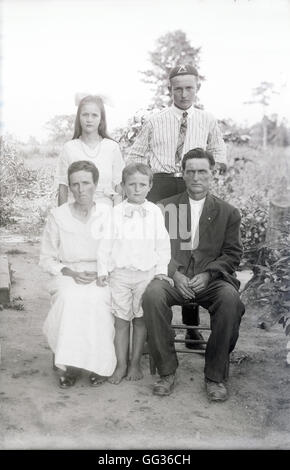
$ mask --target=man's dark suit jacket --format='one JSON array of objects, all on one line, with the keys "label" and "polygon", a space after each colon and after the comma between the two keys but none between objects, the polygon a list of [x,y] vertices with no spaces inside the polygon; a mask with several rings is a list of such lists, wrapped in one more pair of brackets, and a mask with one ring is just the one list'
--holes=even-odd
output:
[{"label": "man's dark suit jacket", "polygon": [[[242,254],[242,246],[240,236],[240,224],[241,218],[238,210],[228,203],[209,193],[207,194],[203,209],[199,223],[199,241],[194,240],[195,248],[191,250],[191,215],[189,197],[187,191],[157,202],[161,209],[165,208],[165,223],[171,239],[171,259],[168,269],[169,276],[172,277],[177,270],[191,278],[196,274],[207,271],[209,271],[212,279],[220,278],[228,282],[238,289],[240,284],[236,277],[235,272],[239,265]],[[176,218],[177,214],[177,224],[169,217]],[[175,231],[177,225],[177,234],[173,232]]]}]

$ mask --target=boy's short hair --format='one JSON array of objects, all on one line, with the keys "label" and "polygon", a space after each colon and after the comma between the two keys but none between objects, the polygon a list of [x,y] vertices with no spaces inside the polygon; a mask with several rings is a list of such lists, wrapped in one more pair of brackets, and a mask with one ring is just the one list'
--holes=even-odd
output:
[{"label": "boy's short hair", "polygon": [[211,170],[215,165],[215,160],[213,156],[210,152],[205,150],[201,148],[194,148],[196,149],[189,150],[184,156],[182,160],[182,169],[185,170],[186,165],[186,161],[192,159],[204,158],[208,160]]},{"label": "boy's short hair", "polygon": [[153,173],[151,169],[148,165],[141,163],[130,163],[123,169],[122,174],[122,183],[125,184],[127,177],[132,175],[136,173],[140,173],[148,176],[149,178],[149,184],[152,184],[153,180]]}]

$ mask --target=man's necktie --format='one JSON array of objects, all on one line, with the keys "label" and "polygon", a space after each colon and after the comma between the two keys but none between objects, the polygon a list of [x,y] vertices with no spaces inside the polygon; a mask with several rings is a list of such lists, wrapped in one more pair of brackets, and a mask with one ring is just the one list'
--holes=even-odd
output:
[{"label": "man's necktie", "polygon": [[181,168],[181,164],[182,154],[184,143],[187,127],[187,121],[188,113],[185,111],[184,113],[183,111],[180,127],[178,139],[176,152],[175,154],[175,158],[176,170],[180,170]]}]

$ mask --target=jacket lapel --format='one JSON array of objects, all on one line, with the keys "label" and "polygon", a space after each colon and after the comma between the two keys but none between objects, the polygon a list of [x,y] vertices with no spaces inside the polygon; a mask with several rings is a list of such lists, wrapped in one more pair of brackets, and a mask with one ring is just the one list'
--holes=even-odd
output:
[{"label": "jacket lapel", "polygon": [[206,197],[205,203],[203,209],[200,219],[199,224],[199,237],[201,240],[201,238],[217,215],[217,210],[215,202],[213,197],[208,193]]},{"label": "jacket lapel", "polygon": [[[187,250],[191,250],[191,213],[189,199],[187,192],[185,192],[180,195],[178,213],[178,220],[179,233],[181,240],[189,244]],[[193,245],[194,249],[198,248],[199,241],[215,218],[218,212],[215,201],[211,194],[209,192],[206,197],[205,203],[203,209],[199,222],[199,228],[196,233],[197,240],[194,240]]]},{"label": "jacket lapel", "polygon": [[179,200],[178,215],[178,222],[179,236],[182,241],[187,243],[191,241],[191,215],[189,199],[187,192],[183,192],[185,193],[182,193]]}]

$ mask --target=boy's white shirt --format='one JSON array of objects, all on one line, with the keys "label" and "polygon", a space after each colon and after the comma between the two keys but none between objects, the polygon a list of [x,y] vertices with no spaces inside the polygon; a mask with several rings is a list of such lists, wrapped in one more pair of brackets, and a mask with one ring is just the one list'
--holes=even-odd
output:
[{"label": "boy's white shirt", "polygon": [[[98,253],[98,276],[106,276],[111,271],[116,268],[128,268],[134,270],[139,270],[146,271],[155,268],[155,274],[168,274],[168,266],[171,256],[170,239],[164,223],[164,218],[160,208],[147,200],[141,205],[131,204],[126,200],[113,208],[111,212],[111,217],[106,215],[105,227],[100,241]],[[134,209],[139,208],[147,211],[144,217],[139,213],[134,211],[132,216],[124,215],[130,213],[130,208]]]}]

